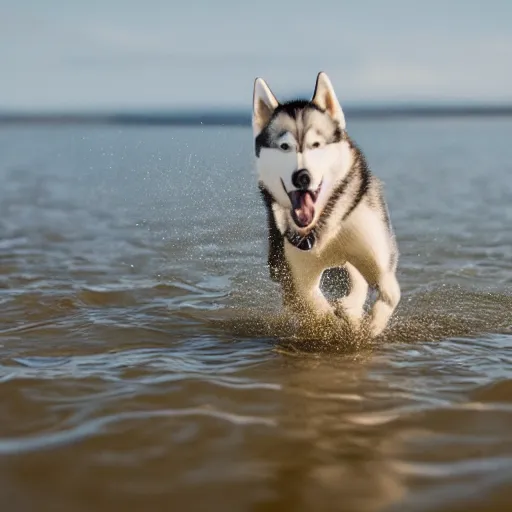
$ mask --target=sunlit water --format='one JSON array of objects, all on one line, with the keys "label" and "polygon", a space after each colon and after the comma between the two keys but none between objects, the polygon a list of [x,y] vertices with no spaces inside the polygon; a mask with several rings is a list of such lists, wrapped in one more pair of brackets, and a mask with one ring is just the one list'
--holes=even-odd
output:
[{"label": "sunlit water", "polygon": [[0,127],[0,419],[0,500],[8,511],[257,510],[429,511],[508,510],[512,501],[512,121],[462,120],[352,122],[351,134],[366,152],[372,168],[383,180],[401,252],[399,277],[404,297],[386,335],[376,343],[348,340],[332,325],[299,326],[281,313],[279,290],[267,277],[265,219],[252,165],[251,129],[211,128]]}]

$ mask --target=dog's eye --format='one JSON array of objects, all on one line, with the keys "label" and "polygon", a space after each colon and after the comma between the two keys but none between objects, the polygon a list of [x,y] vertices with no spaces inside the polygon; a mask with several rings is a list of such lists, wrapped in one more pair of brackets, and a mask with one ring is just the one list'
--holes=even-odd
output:
[{"label": "dog's eye", "polygon": [[280,146],[280,148],[284,151],[288,151],[290,149],[290,145],[287,143],[282,143]]},{"label": "dog's eye", "polygon": [[319,148],[320,146],[320,142],[315,142],[312,144],[312,148]]}]

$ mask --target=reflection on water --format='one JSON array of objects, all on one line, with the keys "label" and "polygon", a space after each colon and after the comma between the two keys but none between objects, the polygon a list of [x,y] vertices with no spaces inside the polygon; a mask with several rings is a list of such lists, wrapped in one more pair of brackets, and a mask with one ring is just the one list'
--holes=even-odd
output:
[{"label": "reflection on water", "polygon": [[21,127],[0,129],[0,306],[0,400],[3,415],[0,430],[0,498],[14,510],[136,510],[177,508],[191,510],[509,510],[511,455],[512,246],[510,191],[512,121],[401,121],[353,123],[352,134],[367,152],[371,164],[384,180],[401,251],[400,274],[404,297],[388,331],[376,341],[350,338],[337,324],[302,322],[281,312],[279,290],[267,277],[264,212],[254,184],[250,129],[100,128]]}]

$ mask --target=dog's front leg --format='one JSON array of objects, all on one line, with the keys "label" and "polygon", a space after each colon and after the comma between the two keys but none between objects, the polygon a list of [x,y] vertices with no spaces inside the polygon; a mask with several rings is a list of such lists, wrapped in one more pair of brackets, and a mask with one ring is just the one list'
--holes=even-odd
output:
[{"label": "dog's front leg", "polygon": [[372,336],[377,336],[383,332],[400,301],[401,295],[400,287],[396,277],[395,270],[380,264],[376,260],[371,261],[367,260],[363,261],[354,260],[353,262],[369,285],[376,289],[378,294],[376,299],[371,309],[369,317],[369,329]]},{"label": "dog's front leg", "polygon": [[377,298],[371,310],[370,323],[371,332],[373,336],[379,336],[386,327],[391,317],[400,301],[401,294],[400,287],[394,272],[382,272],[375,284],[378,294]]},{"label": "dog's front leg", "polygon": [[295,311],[307,316],[316,316],[333,315],[334,311],[332,306],[322,292],[320,286],[323,268],[319,261],[310,254],[290,246],[286,246],[285,251],[290,273],[290,285],[287,290],[289,297],[293,296],[293,300],[288,302]]},{"label": "dog's front leg", "polygon": [[362,209],[359,217],[355,216],[345,234],[344,243],[348,250],[347,260],[355,266],[365,279],[370,287],[375,288],[378,294],[369,314],[369,325],[367,325],[372,336],[377,336],[383,332],[400,301],[401,295],[400,287],[396,277],[396,270],[398,262],[398,248],[389,227],[382,221],[382,217],[374,212]]},{"label": "dog's front leg", "polygon": [[294,304],[293,306],[295,310],[306,316],[317,316],[332,315],[334,311],[333,308],[322,292],[320,286],[321,276],[321,272],[314,274],[310,272],[306,272],[302,269],[292,269]]},{"label": "dog's front leg", "polygon": [[364,305],[367,298],[368,288],[368,283],[358,270],[354,266],[347,262],[345,266],[349,279],[349,290],[346,296],[336,301],[336,312],[347,320],[354,329],[358,329],[362,318],[364,314]]}]

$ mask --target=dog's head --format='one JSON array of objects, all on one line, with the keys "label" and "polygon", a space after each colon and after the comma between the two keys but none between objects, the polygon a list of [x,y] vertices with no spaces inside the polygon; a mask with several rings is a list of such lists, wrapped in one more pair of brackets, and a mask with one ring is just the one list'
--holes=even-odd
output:
[{"label": "dog's head", "polygon": [[252,123],[255,140],[256,164],[260,183],[273,197],[278,204],[289,213],[289,221],[297,232],[304,234],[314,228],[333,190],[344,178],[350,169],[352,162],[350,146],[345,137],[345,117],[328,76],[321,71],[317,77],[314,93],[310,101],[303,100],[280,103],[262,78],[256,78],[254,85]]}]

